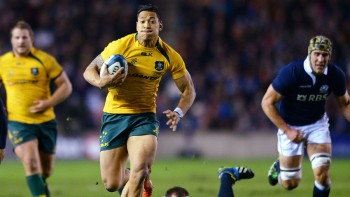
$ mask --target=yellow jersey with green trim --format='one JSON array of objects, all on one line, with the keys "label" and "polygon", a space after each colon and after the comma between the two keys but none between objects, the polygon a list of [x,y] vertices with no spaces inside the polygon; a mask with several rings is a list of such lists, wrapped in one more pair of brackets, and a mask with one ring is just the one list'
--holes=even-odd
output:
[{"label": "yellow jersey with green trim", "polygon": [[113,88],[109,88],[105,104],[103,111],[107,113],[118,114],[133,114],[151,112],[156,113],[156,98],[159,85],[162,77],[165,73],[170,72],[173,79],[177,79],[182,77],[185,75],[186,71],[185,63],[179,54],[167,44],[159,38],[156,47],[151,48],[140,45],[137,39],[137,33],[130,34],[117,40],[110,42],[101,53],[102,58],[105,60],[112,55],[117,54],[124,56],[128,63],[128,73],[126,79],[120,86]]},{"label": "yellow jersey with green trim", "polygon": [[55,119],[54,109],[50,108],[43,112],[39,113],[31,113],[29,110],[36,100],[45,100],[51,98],[50,81],[58,77],[62,73],[63,69],[59,64],[54,57],[38,49],[32,48],[28,56],[16,58],[12,51],[0,56],[0,79],[5,86],[6,94],[6,103],[8,115],[8,119],[11,121],[16,121],[29,124],[36,124],[46,122]]}]

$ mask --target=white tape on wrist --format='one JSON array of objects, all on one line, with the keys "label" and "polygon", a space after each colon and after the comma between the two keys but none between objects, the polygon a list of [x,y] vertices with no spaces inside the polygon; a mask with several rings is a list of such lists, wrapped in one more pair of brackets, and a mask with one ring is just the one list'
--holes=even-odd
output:
[{"label": "white tape on wrist", "polygon": [[174,110],[175,114],[176,112],[180,118],[183,118],[184,114],[182,110],[180,109],[182,108],[176,107]]}]

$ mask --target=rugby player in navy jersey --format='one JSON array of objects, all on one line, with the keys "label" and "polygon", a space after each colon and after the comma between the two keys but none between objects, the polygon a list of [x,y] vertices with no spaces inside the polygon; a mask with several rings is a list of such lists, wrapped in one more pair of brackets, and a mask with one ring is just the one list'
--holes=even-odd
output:
[{"label": "rugby player in navy jersey", "polygon": [[322,36],[316,36],[310,39],[308,50],[308,56],[304,59],[292,62],[282,68],[267,90],[262,100],[262,108],[266,115],[275,125],[278,129],[277,136],[279,157],[272,165],[268,173],[268,180],[271,185],[281,184],[284,189],[291,190],[299,185],[301,178],[301,171],[303,155],[305,149],[309,157],[312,167],[315,180],[313,194],[314,197],[329,196],[331,184],[329,173],[331,162],[331,141],[329,129],[328,117],[325,111],[326,100],[332,92],[338,101],[345,117],[349,122],[350,118],[350,102],[349,95],[346,89],[346,81],[344,72],[334,64],[330,62],[332,50],[332,43],[329,38]]}]

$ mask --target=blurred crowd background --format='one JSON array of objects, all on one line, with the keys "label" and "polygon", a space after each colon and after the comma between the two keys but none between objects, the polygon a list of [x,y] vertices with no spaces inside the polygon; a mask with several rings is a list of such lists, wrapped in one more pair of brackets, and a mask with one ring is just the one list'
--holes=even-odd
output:
[{"label": "blurred crowd background", "polygon": [[[159,6],[165,29],[159,35],[181,54],[194,81],[197,93],[197,97],[193,106],[180,125],[180,129],[190,134],[196,132],[231,132],[247,134],[262,130],[276,132],[275,128],[262,112],[260,105],[263,94],[280,68],[294,59],[306,58],[309,38],[321,34],[333,39],[333,49],[332,60],[350,76],[350,0],[328,0],[285,0],[281,1],[265,0],[166,0],[159,1],[117,0],[25,0],[0,0],[0,53],[2,54],[11,49],[9,33],[13,25],[19,20],[24,20],[31,24],[35,32],[35,47],[51,53],[61,63],[73,84],[74,92],[65,102],[56,107],[58,118],[60,136],[80,136],[89,131],[98,132],[106,90],[101,90],[88,84],[83,78],[82,74],[86,67],[103,49],[111,41],[136,31],[136,14],[137,6],[142,3],[154,3]],[[163,79],[158,92],[158,117],[161,122],[161,132],[170,132],[166,125],[166,121],[161,112],[166,109],[175,108],[180,95],[168,74]],[[332,132],[343,133],[349,131],[350,125],[343,117],[333,98],[328,104]]]}]

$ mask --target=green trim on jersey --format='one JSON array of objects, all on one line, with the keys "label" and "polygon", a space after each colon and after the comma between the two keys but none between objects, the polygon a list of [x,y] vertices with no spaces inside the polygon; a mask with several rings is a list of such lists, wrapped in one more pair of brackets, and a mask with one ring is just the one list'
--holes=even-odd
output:
[{"label": "green trim on jersey", "polygon": [[169,64],[171,63],[169,57],[166,53],[162,47],[159,43],[158,41],[156,46],[157,48],[164,57],[168,60]]}]

